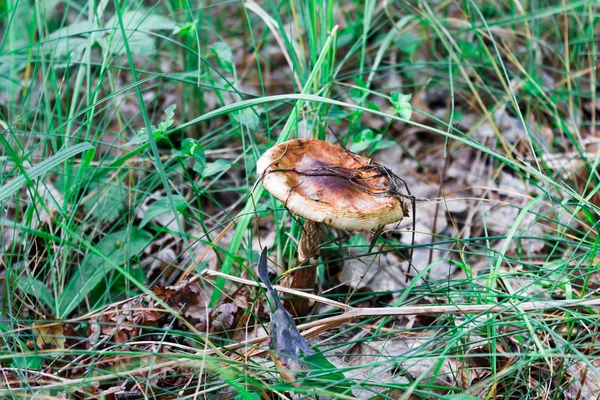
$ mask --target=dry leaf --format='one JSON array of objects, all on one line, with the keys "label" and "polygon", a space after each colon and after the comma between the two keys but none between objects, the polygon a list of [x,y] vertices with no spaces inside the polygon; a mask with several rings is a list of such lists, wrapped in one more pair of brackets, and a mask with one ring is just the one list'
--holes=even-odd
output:
[{"label": "dry leaf", "polygon": [[65,339],[63,332],[63,327],[62,323],[41,321],[43,322],[36,322],[32,323],[32,328],[33,332],[36,337],[36,343],[39,349],[64,349]]}]

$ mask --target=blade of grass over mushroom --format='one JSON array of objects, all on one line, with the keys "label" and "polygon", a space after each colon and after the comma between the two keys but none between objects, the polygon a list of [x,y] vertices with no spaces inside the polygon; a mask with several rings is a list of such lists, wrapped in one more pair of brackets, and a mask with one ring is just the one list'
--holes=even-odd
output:
[{"label": "blade of grass over mushroom", "polygon": [[62,150],[53,156],[32,167],[6,184],[0,187],[0,201],[5,199],[32,180],[37,178],[63,162],[74,156],[87,150],[93,149],[93,147],[90,143],[84,142]]},{"label": "blade of grass over mushroom", "polygon": [[[232,268],[235,256],[237,254],[248,225],[254,216],[253,211],[255,206],[260,200],[264,192],[263,185],[259,182],[256,186],[240,215],[239,221],[228,249],[228,254],[221,269],[223,273],[228,274]],[[303,93],[311,90],[313,84],[321,72],[321,67],[328,56],[333,39],[337,33],[337,25],[332,31],[324,45],[320,55],[305,83]],[[297,123],[297,119],[305,102],[304,98],[300,95],[277,141],[278,144],[287,140],[290,136]],[[218,278],[215,284],[215,288],[211,301],[211,306],[217,303],[221,297],[226,280],[222,278]],[[238,109],[245,108],[240,106]]]},{"label": "blade of grass over mushroom", "polygon": [[[311,102],[324,103],[359,110],[392,120],[408,124],[412,126],[421,128],[427,131],[441,135],[471,147],[495,158],[521,173],[529,174],[538,179],[548,183],[564,191],[571,196],[581,200],[590,207],[595,209],[600,213],[600,208],[582,197],[575,191],[571,188],[565,186],[542,173],[524,162],[520,164],[486,146],[467,137],[463,137],[456,134],[412,121],[408,121],[398,116],[349,103],[309,94],[288,94],[284,95],[267,96],[256,99],[247,100],[223,107],[196,118],[167,132],[169,134],[213,117],[245,108],[261,104],[290,100],[300,100],[304,102]],[[285,135],[287,123],[277,141],[277,145],[289,137],[289,133]]]}]

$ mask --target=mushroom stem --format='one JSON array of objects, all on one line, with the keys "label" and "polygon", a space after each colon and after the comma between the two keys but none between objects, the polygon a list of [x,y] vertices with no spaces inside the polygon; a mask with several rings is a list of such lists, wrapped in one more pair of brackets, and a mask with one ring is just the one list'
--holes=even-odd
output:
[{"label": "mushroom stem", "polygon": [[[313,289],[316,272],[316,266],[306,267],[304,265],[317,264],[321,242],[320,223],[314,222],[307,219],[304,223],[303,230],[299,243],[296,268],[291,277],[292,281],[289,287],[295,289],[300,290]],[[309,309],[309,299],[305,298],[297,298],[284,302],[285,306],[294,316],[298,317],[307,316]]]}]

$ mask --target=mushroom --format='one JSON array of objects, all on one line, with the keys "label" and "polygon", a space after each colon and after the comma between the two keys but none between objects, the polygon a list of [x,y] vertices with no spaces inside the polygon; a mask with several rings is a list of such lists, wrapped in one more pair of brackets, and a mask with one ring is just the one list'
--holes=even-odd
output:
[{"label": "mushroom", "polygon": [[[405,183],[388,169],[346,149],[317,139],[296,139],[285,142],[273,147],[264,153],[257,162],[257,173],[267,191],[284,204],[290,212],[305,219],[298,248],[297,267],[317,263],[321,241],[320,223],[338,229],[352,231],[381,231],[383,226],[400,220],[409,214],[404,199],[410,196],[401,193],[400,186]],[[291,288],[306,289],[313,286],[316,272],[314,267],[296,269],[292,276]],[[295,316],[304,316],[308,311],[308,299],[295,299],[290,305]]]}]

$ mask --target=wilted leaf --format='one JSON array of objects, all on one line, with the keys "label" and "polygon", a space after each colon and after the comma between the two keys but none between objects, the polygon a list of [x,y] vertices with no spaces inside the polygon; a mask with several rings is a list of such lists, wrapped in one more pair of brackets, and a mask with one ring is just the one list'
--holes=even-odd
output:
[{"label": "wilted leaf", "polygon": [[294,323],[291,315],[284,309],[277,293],[271,285],[268,276],[267,253],[268,247],[264,247],[259,260],[258,270],[261,281],[265,284],[270,305],[270,312],[271,322],[270,331],[271,345],[274,350],[273,354],[280,366],[286,366],[290,369],[286,371],[280,370],[281,375],[293,385],[297,383],[295,374],[301,370],[310,370],[311,378],[303,381],[302,385],[318,387],[327,387],[327,389],[336,393],[350,393],[351,388],[343,373],[339,370],[327,359],[323,353],[314,350],[300,333]]},{"label": "wilted leaf", "polygon": [[105,336],[111,336],[112,341],[119,343],[123,343],[136,337],[143,333],[143,327],[154,327],[158,326],[158,320],[166,313],[157,311],[152,302],[148,303],[142,302],[135,298],[130,300],[109,308],[104,311],[104,324],[101,325],[101,333]]},{"label": "wilted leaf", "polygon": [[214,307],[210,314],[211,324],[211,328],[216,332],[228,330],[237,327],[238,323],[244,314],[250,302],[249,291],[248,286],[242,286],[231,295],[227,297]]},{"label": "wilted leaf", "polygon": [[163,287],[153,287],[155,294],[172,307],[182,311],[179,312],[183,316],[201,332],[206,331],[207,325],[207,320],[210,310],[207,306],[208,298],[205,292],[198,282],[189,283],[185,282],[179,285]]},{"label": "wilted leaf", "polygon": [[61,323],[47,321],[37,322],[32,323],[32,330],[36,338],[36,343],[39,349],[64,349],[65,339]]}]

